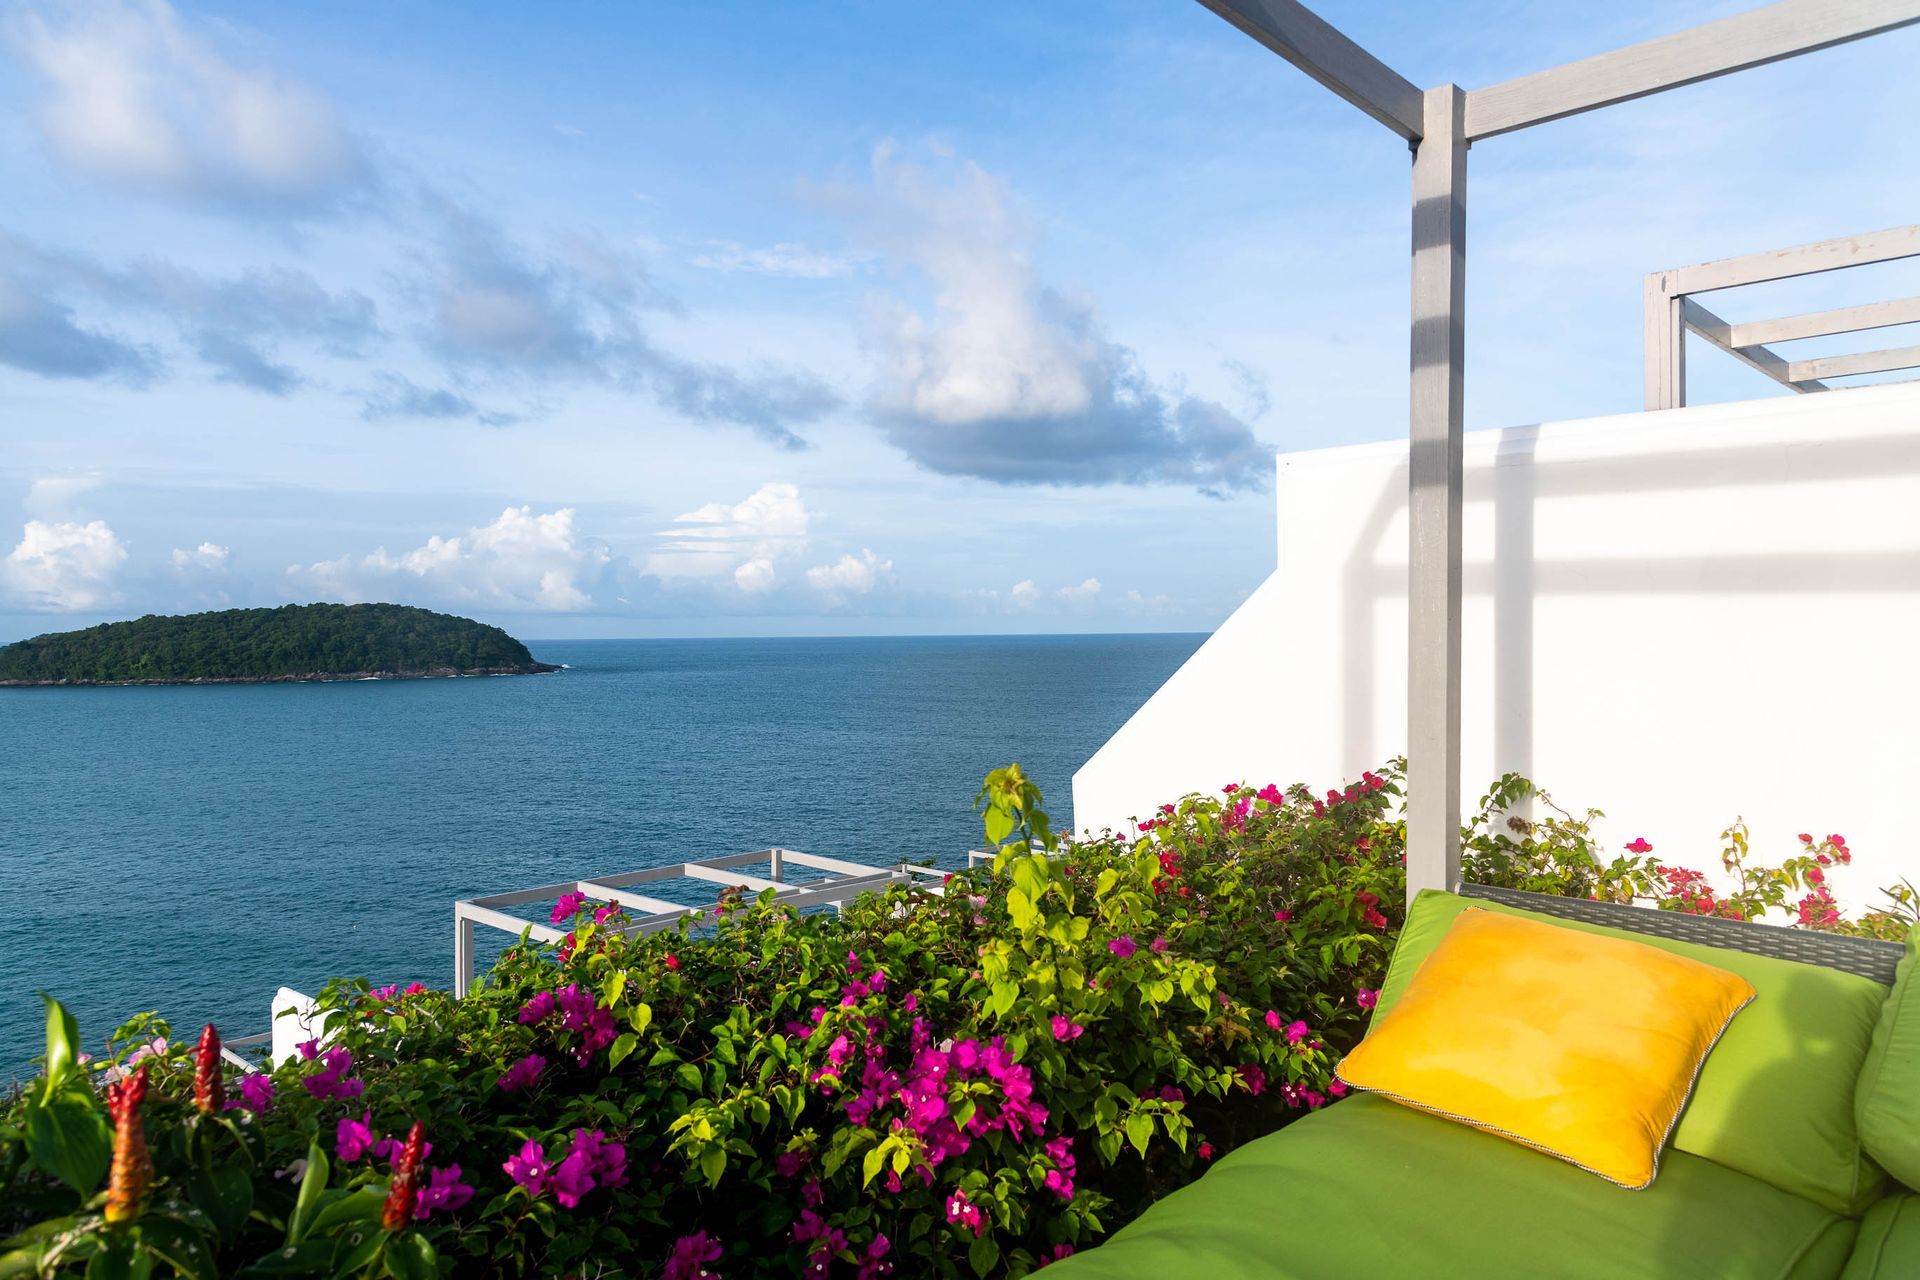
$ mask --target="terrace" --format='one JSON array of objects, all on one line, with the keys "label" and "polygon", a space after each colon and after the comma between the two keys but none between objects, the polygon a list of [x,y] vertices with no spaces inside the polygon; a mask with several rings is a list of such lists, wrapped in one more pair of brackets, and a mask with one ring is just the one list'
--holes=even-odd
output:
[{"label": "terrace", "polygon": [[[1740,886],[1718,899],[1648,858],[1613,861],[1618,846],[1523,783],[1463,815],[1463,780],[1521,773],[1623,801],[1694,848],[1709,847],[1735,794],[1775,826],[1798,780],[1858,789],[1856,875],[1877,884],[1911,872],[1902,810],[1920,704],[1911,683],[1885,679],[1920,620],[1920,387],[1835,385],[1920,367],[1920,346],[1794,355],[1788,345],[1920,323],[1920,298],[1728,321],[1720,291],[1920,256],[1920,224],[1647,274],[1645,414],[1467,433],[1464,421],[1467,155],[1475,142],[1920,22],[1914,0],[1790,1],[1469,93],[1453,83],[1421,90],[1291,0],[1200,0],[1413,149],[1411,415],[1408,442],[1280,457],[1277,572],[1073,779],[1078,843],[1055,839],[1031,785],[1003,770],[984,793],[987,843],[962,870],[870,865],[778,847],[494,893],[455,902],[452,992],[281,991],[274,1030],[223,1047],[278,1102],[245,1106],[235,1149],[283,1160],[309,1140],[319,1188],[280,1218],[288,1267],[533,1271],[558,1262],[524,1242],[535,1228],[632,1274],[1019,1274],[1056,1263],[1067,1277],[1390,1275],[1892,1276],[1920,1245],[1897,1230],[1920,1169],[1905,1138],[1920,1105],[1903,1093],[1872,1118],[1864,1065],[1920,1094],[1920,1042],[1886,997],[1907,980],[1899,912],[1813,929],[1767,923],[1854,858],[1841,836],[1812,837],[1781,867],[1739,863]],[[1524,1135],[1521,1146],[1347,1091],[1333,1064],[1368,1041],[1471,907],[1725,967],[1759,994],[1713,1026],[1655,1143],[1644,1189]],[[490,1244],[477,1258],[424,1211],[375,1235],[368,1224],[399,1180],[364,1159],[374,1134],[438,1089],[448,1147],[489,1150]],[[1688,334],[1797,395],[1687,407]],[[1844,759],[1826,734],[1785,742],[1774,721],[1808,719],[1837,701],[1871,709],[1844,717]],[[1650,701],[1675,720],[1723,726],[1715,752],[1642,729]],[[1820,645],[1776,620],[1811,600],[1841,616]],[[1841,667],[1823,687],[1749,692],[1773,672]],[[1323,688],[1271,690],[1255,677],[1271,666],[1332,673]],[[1289,606],[1304,595],[1340,601],[1332,626],[1301,628]],[[1300,777],[1353,781],[1326,794],[1219,783]],[[480,928],[518,938],[482,980]],[[1603,629],[1618,609],[1635,612],[1650,640]],[[376,1125],[358,1141],[361,1072]],[[1225,727],[1207,715],[1227,698],[1245,712]],[[1602,988],[1568,968],[1556,990]]]}]

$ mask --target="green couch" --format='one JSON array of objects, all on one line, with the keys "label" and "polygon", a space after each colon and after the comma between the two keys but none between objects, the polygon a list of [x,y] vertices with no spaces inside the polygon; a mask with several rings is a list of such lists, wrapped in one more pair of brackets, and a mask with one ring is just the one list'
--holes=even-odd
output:
[{"label": "green couch", "polygon": [[1416,898],[1374,1016],[1384,1015],[1459,912],[1470,906],[1512,911],[1566,927],[1622,936],[1699,958],[1745,976],[1759,993],[1710,1055],[1652,1187],[1634,1192],[1519,1145],[1371,1096],[1353,1095],[1225,1157],[1198,1182],[1169,1196],[1104,1244],[1047,1269],[1058,1280],[1177,1280],[1181,1278],[1566,1277],[1582,1280],[1666,1277],[1720,1280],[1871,1280],[1920,1276],[1920,1197],[1889,1177],[1873,1156],[1920,1183],[1920,995],[1901,1020],[1902,997],[1915,965],[1912,942],[1892,987],[1858,972],[1531,913],[1506,904],[1429,891]]}]

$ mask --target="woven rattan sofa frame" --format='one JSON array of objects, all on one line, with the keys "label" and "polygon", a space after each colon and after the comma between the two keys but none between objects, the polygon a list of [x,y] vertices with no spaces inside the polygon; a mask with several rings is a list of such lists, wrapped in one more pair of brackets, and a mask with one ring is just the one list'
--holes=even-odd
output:
[{"label": "woven rattan sofa frame", "polygon": [[1650,935],[1838,969],[1891,986],[1905,947],[1893,942],[1610,903],[1469,884],[1461,885],[1461,895],[1567,919]]}]

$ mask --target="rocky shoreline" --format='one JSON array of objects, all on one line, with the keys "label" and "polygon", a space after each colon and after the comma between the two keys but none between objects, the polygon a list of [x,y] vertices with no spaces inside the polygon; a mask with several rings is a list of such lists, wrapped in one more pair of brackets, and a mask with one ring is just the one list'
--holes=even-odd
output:
[{"label": "rocky shoreline", "polygon": [[0,679],[0,688],[43,687],[119,687],[185,685],[244,684],[418,679],[541,674],[557,672],[563,668],[552,664],[533,662],[509,666],[463,669],[444,667],[389,671],[367,671],[340,673],[319,672],[262,676],[215,676],[126,680],[99,680],[77,679],[31,680]]}]

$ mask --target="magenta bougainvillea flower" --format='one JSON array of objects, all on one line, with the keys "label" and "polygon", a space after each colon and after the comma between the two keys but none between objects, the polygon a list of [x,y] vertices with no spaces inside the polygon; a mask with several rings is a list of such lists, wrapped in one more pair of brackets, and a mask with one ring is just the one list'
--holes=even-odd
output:
[{"label": "magenta bougainvillea flower", "polygon": [[1124,959],[1130,958],[1137,950],[1137,946],[1131,936],[1123,935],[1109,941],[1107,945],[1110,952],[1117,957]]},{"label": "magenta bougainvillea flower", "polygon": [[325,1100],[330,1098],[347,1099],[358,1097],[364,1090],[364,1081],[345,1077],[354,1062],[350,1050],[342,1048],[326,1050],[321,1056],[322,1069],[303,1078],[302,1084],[313,1098]]},{"label": "magenta bougainvillea flower", "polygon": [[1075,1039],[1084,1034],[1085,1028],[1061,1015],[1055,1014],[1050,1018],[1050,1026],[1054,1039],[1063,1041]]},{"label": "magenta bougainvillea flower", "polygon": [[339,1121],[336,1130],[336,1157],[346,1162],[355,1162],[361,1159],[373,1149],[375,1140],[370,1125],[370,1112],[365,1112],[359,1120],[346,1116]]},{"label": "magenta bougainvillea flower", "polygon": [[550,923],[557,926],[573,918],[584,908],[588,900],[584,893],[571,892],[559,898],[550,915]]},{"label": "magenta bougainvillea flower", "polygon": [[240,1096],[238,1100],[227,1100],[225,1110],[243,1108],[255,1113],[263,1113],[270,1109],[273,1101],[275,1088],[273,1078],[263,1073],[249,1073],[241,1077],[237,1086]]},{"label": "magenta bougainvillea flower", "polygon": [[434,1212],[455,1212],[471,1200],[475,1189],[461,1181],[461,1169],[457,1163],[444,1167],[429,1170],[427,1184],[416,1191],[413,1216],[416,1221],[425,1221]]},{"label": "magenta bougainvillea flower", "polygon": [[514,1063],[498,1078],[497,1087],[504,1092],[516,1092],[528,1088],[537,1083],[546,1066],[546,1059],[538,1054],[528,1054]]},{"label": "magenta bougainvillea flower", "polygon": [[1377,989],[1361,988],[1356,993],[1355,1000],[1358,1007],[1363,1010],[1371,1010],[1376,1007],[1379,993]]},{"label": "magenta bougainvillea flower", "polygon": [[518,1012],[517,1021],[522,1024],[537,1024],[550,1016],[556,1010],[556,1000],[552,991],[540,991],[526,1001]]},{"label": "magenta bougainvillea flower", "polygon": [[949,1197],[946,1203],[946,1215],[948,1222],[977,1236],[984,1230],[984,1220],[981,1210],[971,1202],[964,1191],[956,1190]]},{"label": "magenta bougainvillea flower", "polygon": [[1637,854],[1645,854],[1652,851],[1653,845],[1643,837],[1638,837],[1624,846],[1626,851]]},{"label": "magenta bougainvillea flower", "polygon": [[720,1243],[703,1230],[676,1239],[662,1273],[662,1280],[707,1280],[718,1277],[719,1273],[709,1269],[708,1264],[718,1262],[724,1254]]},{"label": "magenta bougainvillea flower", "polygon": [[513,1182],[537,1199],[545,1189],[553,1173],[553,1167],[546,1157],[543,1144],[528,1138],[517,1153],[503,1162],[502,1168]]}]

